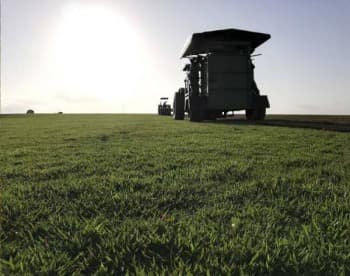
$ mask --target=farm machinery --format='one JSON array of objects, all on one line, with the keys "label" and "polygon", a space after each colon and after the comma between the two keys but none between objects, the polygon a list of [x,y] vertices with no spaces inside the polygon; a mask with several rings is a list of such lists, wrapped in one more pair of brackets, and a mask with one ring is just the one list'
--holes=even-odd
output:
[{"label": "farm machinery", "polygon": [[172,105],[168,104],[168,100],[170,100],[166,97],[162,97],[161,99],[160,97],[160,102],[158,106],[158,115],[164,115],[171,116],[171,106]]},{"label": "farm machinery", "polygon": [[235,29],[226,29],[193,34],[185,45],[181,58],[186,58],[190,61],[184,67],[185,76],[184,87],[180,88],[174,95],[173,110],[173,117],[177,120],[183,120],[186,112],[191,121],[213,120],[220,117],[224,117],[231,111],[245,110],[247,120],[261,120],[265,119],[266,109],[270,107],[267,96],[261,95],[254,79],[254,65],[252,59],[254,50],[270,38],[269,34],[260,33]]}]

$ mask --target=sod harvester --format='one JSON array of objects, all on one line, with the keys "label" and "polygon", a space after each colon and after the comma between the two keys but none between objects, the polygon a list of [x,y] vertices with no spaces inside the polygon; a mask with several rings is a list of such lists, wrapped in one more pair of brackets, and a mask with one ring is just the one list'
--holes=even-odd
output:
[{"label": "sod harvester", "polygon": [[247,119],[250,120],[262,120],[265,118],[266,108],[270,107],[267,96],[261,95],[254,79],[254,66],[252,59],[254,50],[270,38],[269,34],[260,33],[234,29],[227,29],[193,34],[186,44],[183,52],[180,58],[187,58],[190,62],[182,69],[186,74],[185,83],[185,87],[179,89],[174,95],[173,110],[173,117],[177,120],[183,120],[186,112],[191,121],[199,121],[207,119],[214,119],[225,116],[230,111],[245,110]]},{"label": "sod harvester", "polygon": [[168,104],[168,98],[166,97],[162,97],[161,99],[160,97],[160,102],[158,106],[158,115],[166,115],[171,116],[171,106],[172,105]]}]

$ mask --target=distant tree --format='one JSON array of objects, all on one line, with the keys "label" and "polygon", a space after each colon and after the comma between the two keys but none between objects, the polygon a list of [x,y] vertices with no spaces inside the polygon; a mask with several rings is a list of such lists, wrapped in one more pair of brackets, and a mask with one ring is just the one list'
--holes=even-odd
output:
[{"label": "distant tree", "polygon": [[58,114],[63,114],[63,112],[58,112]]},{"label": "distant tree", "polygon": [[28,110],[27,110],[26,114],[34,114],[34,110],[30,109]]}]

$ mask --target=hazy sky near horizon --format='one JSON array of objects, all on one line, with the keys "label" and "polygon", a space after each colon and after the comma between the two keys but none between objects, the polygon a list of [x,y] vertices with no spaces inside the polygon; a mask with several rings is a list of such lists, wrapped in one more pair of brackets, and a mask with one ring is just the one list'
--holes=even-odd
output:
[{"label": "hazy sky near horizon", "polygon": [[273,37],[255,51],[264,54],[255,59],[255,74],[257,83],[262,93],[269,96],[271,107],[268,113],[335,114],[350,114],[350,0],[292,0],[288,1],[268,0],[229,1],[189,0],[165,1],[151,0],[1,0],[1,67],[2,113],[22,113],[31,108],[38,112],[55,112],[62,111],[67,113],[98,112],[128,112],[155,113],[160,96],[173,96],[174,91],[183,85],[182,61],[178,58],[185,41],[192,33],[223,28],[237,28],[269,33]]}]

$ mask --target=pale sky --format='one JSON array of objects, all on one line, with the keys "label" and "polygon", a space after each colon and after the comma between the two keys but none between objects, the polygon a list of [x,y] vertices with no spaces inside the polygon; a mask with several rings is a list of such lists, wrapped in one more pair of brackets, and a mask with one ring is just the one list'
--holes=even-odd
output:
[{"label": "pale sky", "polygon": [[268,94],[271,106],[269,114],[350,114],[350,1],[346,0],[250,0],[246,1],[238,0],[215,1],[199,0],[61,0],[1,0],[1,52],[2,113],[22,113],[30,108],[39,113],[45,113],[62,111],[66,113],[104,112],[109,113],[155,113],[160,96],[173,96],[174,91],[183,85],[182,61],[178,58],[185,42],[192,33],[224,28],[236,28],[268,33],[273,37],[255,51],[264,54],[255,59],[255,77],[262,94]]}]

